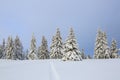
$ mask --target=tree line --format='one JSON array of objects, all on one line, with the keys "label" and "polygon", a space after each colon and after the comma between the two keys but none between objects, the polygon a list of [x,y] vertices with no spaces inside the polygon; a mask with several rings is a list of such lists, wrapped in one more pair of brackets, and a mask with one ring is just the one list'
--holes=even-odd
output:
[{"label": "tree line", "polygon": [[74,32],[72,28],[70,28],[69,34],[65,42],[62,41],[61,33],[60,32],[59,28],[57,28],[56,34],[53,36],[52,41],[50,48],[50,52],[48,49],[48,46],[46,38],[43,35],[42,39],[41,44],[37,49],[36,44],[36,39],[33,33],[30,46],[30,49],[25,52],[23,50],[23,46],[21,41],[19,37],[18,36],[13,40],[12,36],[9,36],[6,42],[5,43],[5,39],[3,39],[3,43],[0,46],[0,59],[4,59],[21,60],[30,60],[47,59],[62,59],[64,61],[70,60],[71,61],[82,61],[82,59],[93,59],[91,58],[98,59],[105,59],[116,58],[120,58],[119,51],[118,47],[117,49],[117,44],[116,40],[112,40],[111,46],[109,47],[108,45],[106,33],[100,30],[99,29],[96,37],[95,48],[93,57],[92,57],[89,55],[86,56],[84,52],[84,49],[80,50],[79,49],[78,45]]}]

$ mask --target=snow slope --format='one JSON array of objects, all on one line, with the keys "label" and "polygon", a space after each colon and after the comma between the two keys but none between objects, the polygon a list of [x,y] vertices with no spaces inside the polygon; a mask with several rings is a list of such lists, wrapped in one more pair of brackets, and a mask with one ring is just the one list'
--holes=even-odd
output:
[{"label": "snow slope", "polygon": [[20,61],[4,60],[0,60],[0,80],[120,80],[120,59],[116,59],[100,60],[90,59],[92,60],[86,60],[75,62],[71,62],[69,61],[65,62],[58,60],[30,60]]}]

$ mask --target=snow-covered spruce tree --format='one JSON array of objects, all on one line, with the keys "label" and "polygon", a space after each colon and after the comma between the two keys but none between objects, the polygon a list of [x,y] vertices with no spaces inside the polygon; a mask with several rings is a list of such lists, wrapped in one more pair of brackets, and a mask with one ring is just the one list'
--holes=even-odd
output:
[{"label": "snow-covered spruce tree", "polygon": [[13,57],[14,55],[14,60],[23,60],[24,58],[23,51],[23,47],[21,42],[18,36],[17,35],[14,41],[14,53]]},{"label": "snow-covered spruce tree", "polygon": [[103,53],[103,49],[102,40],[102,32],[99,28],[96,38],[95,46],[94,57],[96,59],[98,59],[100,57],[97,55]]},{"label": "snow-covered spruce tree", "polygon": [[113,58],[118,58],[119,56],[118,51],[120,50],[117,48],[117,44],[116,40],[112,40],[111,46],[110,49],[110,57]]},{"label": "snow-covered spruce tree", "polygon": [[101,31],[102,30],[98,30],[98,32],[95,45],[95,49],[94,58],[97,59],[101,59],[110,58],[110,51],[108,45],[106,33]]},{"label": "snow-covered spruce tree", "polygon": [[67,39],[64,44],[64,55],[62,59],[64,61],[70,60],[71,61],[78,61],[82,60],[81,53],[78,47],[76,38],[75,37],[73,29],[71,27],[70,32],[70,33]]},{"label": "snow-covered spruce tree", "polygon": [[105,32],[103,32],[103,41],[102,42],[104,47],[104,51],[105,55],[104,54],[104,59],[109,59],[110,57],[110,49],[108,45],[107,37]]},{"label": "snow-covered spruce tree", "polygon": [[49,53],[48,48],[47,41],[43,35],[41,45],[38,49],[38,58],[41,59],[49,59]]},{"label": "snow-covered spruce tree", "polygon": [[52,43],[50,49],[50,58],[53,59],[62,59],[63,55],[63,46],[62,39],[60,33],[59,28],[57,28],[57,31],[55,36],[53,36]]},{"label": "snow-covered spruce tree", "polygon": [[0,45],[0,59],[4,59],[5,55],[5,39],[3,39],[3,43],[4,44]]},{"label": "snow-covered spruce tree", "polygon": [[36,40],[34,36],[34,35],[33,33],[32,38],[30,48],[29,55],[28,53],[27,58],[30,60],[34,60],[38,59],[37,56],[36,44]]},{"label": "snow-covered spruce tree", "polygon": [[8,37],[6,48],[5,53],[5,59],[13,59],[14,49],[14,44],[12,38],[13,37]]},{"label": "snow-covered spruce tree", "polygon": [[50,47],[50,52],[49,56],[52,60],[52,56],[51,55],[53,54],[55,45],[55,36],[53,36],[52,39],[52,43]]}]

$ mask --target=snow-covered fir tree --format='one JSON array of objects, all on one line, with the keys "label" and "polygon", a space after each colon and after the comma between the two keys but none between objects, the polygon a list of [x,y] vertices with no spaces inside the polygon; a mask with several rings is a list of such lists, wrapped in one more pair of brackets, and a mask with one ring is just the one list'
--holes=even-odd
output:
[{"label": "snow-covered fir tree", "polygon": [[23,60],[24,58],[23,51],[23,47],[21,42],[18,36],[17,35],[14,41],[14,59],[17,60]]},{"label": "snow-covered fir tree", "polygon": [[80,51],[78,47],[77,41],[75,37],[73,29],[71,27],[70,32],[70,33],[67,39],[64,44],[64,55],[62,59],[64,61],[70,60],[71,61],[78,61],[82,60],[81,52]]},{"label": "snow-covered fir tree", "polygon": [[30,47],[29,54],[28,53],[27,57],[29,60],[33,60],[38,59],[37,56],[36,44],[36,40],[34,36],[34,35],[33,33],[32,38]]},{"label": "snow-covered fir tree", "polygon": [[96,59],[100,58],[99,57],[98,54],[101,54],[103,51],[102,38],[102,31],[99,29],[97,34],[95,46],[94,57]]},{"label": "snow-covered fir tree", "polygon": [[43,35],[41,45],[38,49],[38,58],[41,59],[49,59],[49,53],[48,48],[47,41]]},{"label": "snow-covered fir tree", "polygon": [[5,39],[3,39],[3,42],[1,46],[0,44],[0,59],[3,59],[5,56]]},{"label": "snow-covered fir tree", "polygon": [[57,28],[57,31],[55,36],[53,36],[52,43],[50,49],[50,58],[53,59],[61,59],[63,56],[63,44],[62,39],[60,33],[59,28]]},{"label": "snow-covered fir tree", "polygon": [[7,42],[5,53],[5,59],[15,59],[13,58],[14,50],[14,44],[13,40],[11,36],[9,36]]},{"label": "snow-covered fir tree", "polygon": [[106,33],[101,31],[102,30],[98,30],[98,32],[96,40],[95,47],[94,58],[97,59],[101,59],[110,58],[110,51],[108,45]]},{"label": "snow-covered fir tree", "polygon": [[103,32],[103,41],[102,42],[104,47],[104,51],[105,55],[103,56],[102,57],[102,58],[107,59],[111,58],[110,57],[110,49],[108,45],[107,37],[105,32]]},{"label": "snow-covered fir tree", "polygon": [[120,50],[117,48],[117,44],[116,40],[112,40],[111,46],[110,49],[110,57],[113,58],[118,58],[119,56],[118,51]]}]

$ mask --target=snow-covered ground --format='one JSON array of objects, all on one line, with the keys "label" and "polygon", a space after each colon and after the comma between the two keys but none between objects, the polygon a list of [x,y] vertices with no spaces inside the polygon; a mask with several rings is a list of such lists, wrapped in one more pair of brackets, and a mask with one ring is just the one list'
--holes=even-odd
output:
[{"label": "snow-covered ground", "polygon": [[20,61],[4,60],[0,60],[0,80],[120,80],[120,59],[114,59],[98,60],[93,59],[89,60],[85,60],[76,62],[71,62],[69,61],[65,62],[58,60],[30,60]]}]

